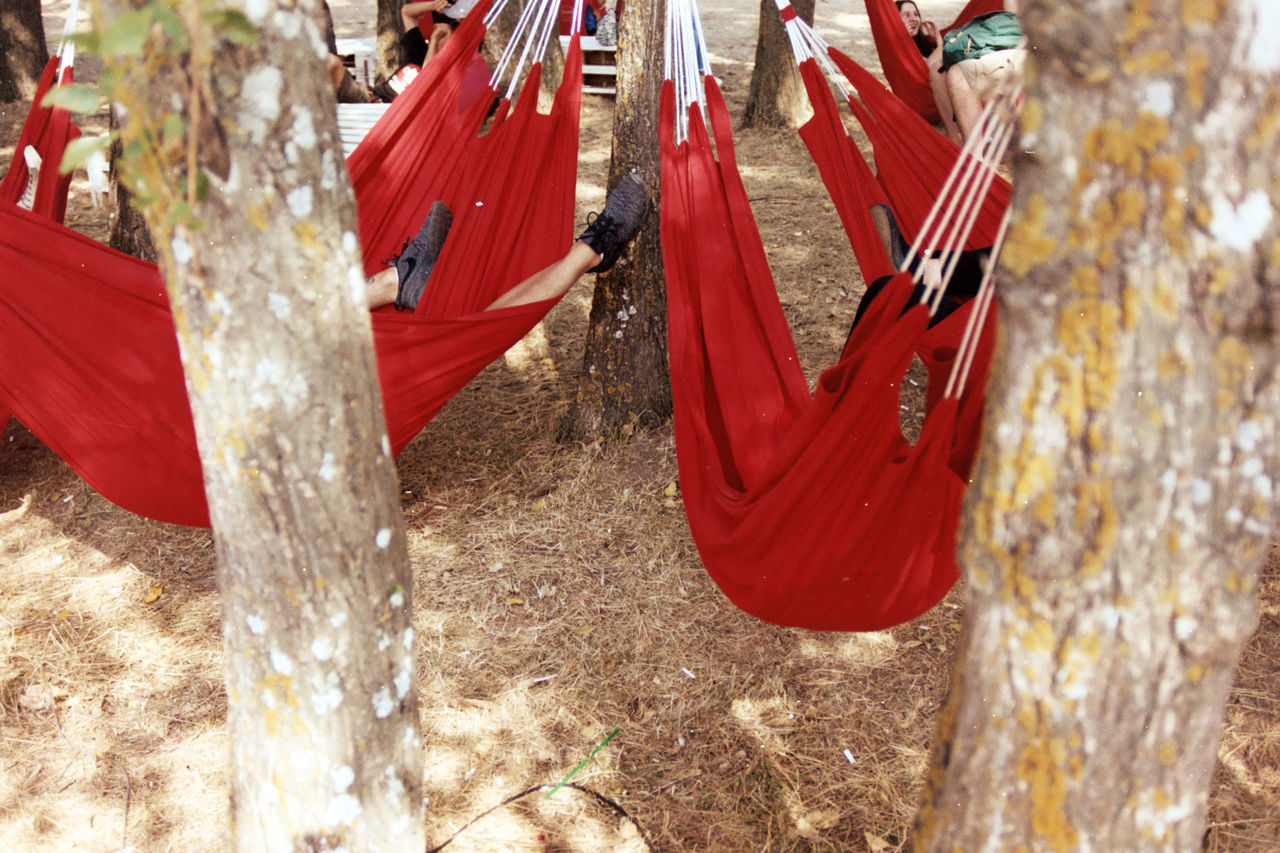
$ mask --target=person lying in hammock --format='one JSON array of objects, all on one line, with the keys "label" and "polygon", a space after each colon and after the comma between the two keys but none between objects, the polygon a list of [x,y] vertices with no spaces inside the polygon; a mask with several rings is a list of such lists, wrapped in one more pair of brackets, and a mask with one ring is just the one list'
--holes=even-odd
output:
[{"label": "person lying in hammock", "polygon": [[1004,10],[980,16],[948,33],[939,43],[939,48],[929,59],[930,79],[935,101],[949,136],[960,145],[972,132],[981,114],[984,102],[1001,94],[1011,94],[1020,86],[1024,72],[1026,52],[1021,25],[1017,16],[1020,0],[1003,0]]},{"label": "person lying in hammock", "polygon": [[[991,254],[991,247],[960,251],[956,265],[935,313],[928,324],[931,328],[959,308],[967,301],[977,295]],[[908,253],[909,248],[897,226],[892,212],[885,204],[876,204],[870,210],[879,235],[896,269],[901,269]],[[922,275],[922,282],[915,285],[908,307],[920,302],[926,287],[937,290],[941,285],[942,271],[949,258],[949,254],[935,253],[933,257],[923,258],[916,256],[906,268],[909,273]],[[885,275],[869,283],[860,301],[850,328],[850,335],[867,309],[893,276]]]},{"label": "person lying in hammock", "polygon": [[[599,214],[588,218],[588,225],[563,257],[506,291],[484,310],[491,310],[559,298],[586,272],[605,272],[614,266],[622,251],[638,232],[649,212],[649,191],[642,179],[632,171],[608,195],[604,208]],[[433,205],[418,234],[408,242],[393,266],[367,279],[367,303],[370,310],[393,304],[400,310],[415,310],[442,249],[452,223],[452,215],[447,205],[437,200]]]}]

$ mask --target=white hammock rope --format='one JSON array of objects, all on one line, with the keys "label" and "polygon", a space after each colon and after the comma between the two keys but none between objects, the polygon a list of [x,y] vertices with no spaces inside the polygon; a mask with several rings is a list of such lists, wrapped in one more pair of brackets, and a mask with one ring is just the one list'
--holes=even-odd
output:
[{"label": "white hammock rope", "polygon": [[690,108],[695,104],[705,111],[704,76],[713,74],[699,13],[695,0],[668,0],[665,38],[664,77],[673,83],[675,106],[675,141],[678,146],[688,138],[688,117]]},{"label": "white hammock rope", "polygon": [[[542,62],[558,20],[560,4],[552,0],[539,0],[524,7],[491,77],[491,86],[496,92],[502,89],[502,81],[510,74],[504,98],[511,101],[515,96],[517,87],[527,68]],[[573,8],[571,33],[577,34],[581,32],[584,4],[584,0],[575,0]],[[496,0],[485,17],[485,26],[489,27],[505,9],[509,0]]]},{"label": "white hammock rope", "polygon": [[71,37],[77,28],[79,0],[71,0],[67,13],[62,36],[56,54],[59,59],[59,65],[57,73],[57,80],[60,81],[65,70],[74,65],[75,51],[74,41]]}]

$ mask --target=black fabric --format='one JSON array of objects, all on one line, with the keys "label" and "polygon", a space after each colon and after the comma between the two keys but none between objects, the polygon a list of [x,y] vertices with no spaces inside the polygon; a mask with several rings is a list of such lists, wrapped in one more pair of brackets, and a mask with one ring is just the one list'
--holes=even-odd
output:
[{"label": "black fabric", "polygon": [[322,9],[325,27],[325,38],[328,51],[330,54],[337,55],[336,34],[331,10],[326,0],[321,0]]},{"label": "black fabric", "polygon": [[400,40],[402,63],[420,66],[425,65],[428,43],[417,26],[404,31]]},{"label": "black fabric", "polygon": [[[983,276],[983,265],[990,254],[990,248],[961,252],[947,290],[928,326],[932,327],[959,308],[964,302],[976,296]],[[860,301],[850,331],[850,335],[867,309],[893,275],[887,275],[877,279],[869,285]],[[925,286],[917,284],[907,305],[912,306],[921,300]],[[921,258],[915,258],[909,268],[912,273],[916,272],[921,262]]]}]

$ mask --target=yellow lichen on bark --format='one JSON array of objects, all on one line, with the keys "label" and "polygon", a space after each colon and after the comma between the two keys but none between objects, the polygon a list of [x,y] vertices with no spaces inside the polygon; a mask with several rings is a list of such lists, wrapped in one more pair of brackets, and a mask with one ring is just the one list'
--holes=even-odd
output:
[{"label": "yellow lichen on bark", "polygon": [[1224,9],[1224,0],[1182,0],[1180,5],[1179,18],[1183,26],[1193,31],[1203,25],[1213,24],[1220,20]]},{"label": "yellow lichen on bark", "polygon": [[1216,402],[1220,412],[1234,408],[1239,398],[1234,390],[1244,385],[1252,368],[1252,359],[1248,349],[1237,337],[1228,335],[1220,341],[1212,357],[1212,367],[1218,387]]},{"label": "yellow lichen on bark", "polygon": [[1072,825],[1065,810],[1068,781],[1066,774],[1068,751],[1064,741],[1045,732],[1042,724],[1035,715],[1029,713],[1020,715],[1028,737],[1018,761],[1018,774],[1027,783],[1030,806],[1031,829],[1043,842],[1048,849],[1062,853],[1076,849],[1079,833]]},{"label": "yellow lichen on bark", "polygon": [[1028,201],[1022,216],[1015,219],[1011,225],[1006,243],[1001,255],[1001,265],[1017,276],[1024,276],[1034,267],[1052,257],[1058,244],[1044,233],[1048,207],[1045,198],[1039,194],[1034,194]]},{"label": "yellow lichen on bark", "polygon": [[1212,66],[1212,58],[1209,52],[1201,44],[1192,44],[1187,49],[1184,55],[1183,60],[1187,99],[1194,108],[1199,109],[1203,107],[1205,100],[1207,74]]}]

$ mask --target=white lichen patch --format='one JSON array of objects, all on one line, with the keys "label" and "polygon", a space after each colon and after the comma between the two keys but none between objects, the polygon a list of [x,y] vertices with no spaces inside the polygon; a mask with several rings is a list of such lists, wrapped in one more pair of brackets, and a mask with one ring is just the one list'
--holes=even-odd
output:
[{"label": "white lichen patch", "polygon": [[381,445],[384,455],[389,456],[391,455],[391,447],[388,435],[384,433],[381,438]]},{"label": "white lichen patch", "polygon": [[327,482],[335,482],[339,473],[339,469],[336,463],[336,455],[331,451],[326,451],[322,457],[320,466],[318,472],[319,477]]},{"label": "white lichen patch", "polygon": [[411,627],[405,629],[402,635],[402,642],[406,650],[411,649],[412,648],[415,636],[414,629]]},{"label": "white lichen patch", "polygon": [[265,0],[246,0],[244,7],[244,12],[250,21],[256,24],[261,24],[267,14],[275,5]]},{"label": "white lichen patch", "polygon": [[282,72],[274,66],[265,66],[251,72],[246,76],[242,92],[244,107],[241,113],[241,123],[254,143],[260,145],[265,141],[269,129],[280,116],[281,102],[280,98],[283,82]]},{"label": "white lichen patch", "polygon": [[330,828],[349,824],[357,818],[362,810],[358,799],[350,794],[343,793],[334,797],[327,803],[323,820],[325,825]]},{"label": "white lichen patch", "polygon": [[316,121],[315,115],[309,108],[299,105],[293,105],[294,120],[290,138],[291,143],[301,149],[308,150],[315,148],[317,144]]},{"label": "white lichen patch", "polygon": [[265,634],[266,628],[266,624],[264,619],[258,615],[254,614],[250,614],[246,616],[246,623],[251,633],[257,636],[261,636]]},{"label": "white lichen patch", "polygon": [[1267,73],[1280,69],[1280,53],[1277,49],[1277,45],[1280,41],[1280,5],[1273,0],[1240,0],[1239,9],[1242,20],[1247,22],[1251,17],[1254,23],[1252,27],[1246,26],[1245,30],[1249,35],[1246,54],[1248,64],[1258,73]]},{"label": "white lichen patch", "polygon": [[194,251],[191,245],[186,239],[184,233],[180,232],[173,237],[170,243],[171,251],[175,262],[180,266],[185,266],[191,263],[194,256]]},{"label": "white lichen patch", "polygon": [[286,197],[286,204],[292,215],[298,219],[308,219],[314,211],[314,190],[309,186],[304,185],[294,188]]},{"label": "white lichen patch", "polygon": [[287,375],[283,364],[273,359],[261,359],[255,365],[253,378],[254,388],[251,399],[253,406],[266,411],[272,407],[278,399],[288,411],[296,410],[304,406],[308,393],[308,386],[304,377],[300,374]]},{"label": "white lichen patch", "polygon": [[1241,422],[1237,429],[1236,438],[1236,444],[1243,452],[1253,452],[1263,437],[1263,430],[1257,421],[1246,420]]},{"label": "white lichen patch", "polygon": [[285,295],[275,291],[267,293],[268,311],[278,320],[282,322],[286,321],[292,314],[292,303]]},{"label": "white lichen patch", "polygon": [[[390,545],[393,535],[391,528],[380,528],[375,535],[375,544],[380,549],[385,549]],[[401,603],[403,603],[403,596],[398,592],[393,594],[392,601],[393,599],[393,607],[397,607],[401,605],[394,604],[394,599],[396,595],[400,595]]]},{"label": "white lichen patch", "polygon": [[1213,194],[1211,205],[1212,220],[1209,229],[1213,237],[1224,246],[1239,251],[1248,251],[1257,243],[1272,221],[1273,211],[1269,197],[1262,190],[1256,189],[1247,194],[1239,204],[1235,204],[1219,191]]},{"label": "white lichen patch", "polygon": [[329,621],[332,627],[339,628],[347,622],[348,614],[344,611],[337,611],[330,616]]},{"label": "white lichen patch", "polygon": [[342,765],[330,769],[330,776],[334,789],[336,793],[344,793],[349,790],[355,779],[355,772],[349,765]]},{"label": "white lichen patch", "polygon": [[273,668],[277,672],[285,676],[292,676],[294,671],[294,664],[291,658],[286,654],[278,649],[273,648],[269,653],[269,657]]},{"label": "white lichen patch", "polygon": [[1143,97],[1142,106],[1146,111],[1162,117],[1167,117],[1172,114],[1174,105],[1174,88],[1169,80],[1151,80],[1144,86],[1142,91]]},{"label": "white lichen patch", "polygon": [[342,703],[344,697],[342,691],[336,686],[330,685],[313,693],[311,697],[312,708],[317,716],[322,716],[333,710],[337,709]]},{"label": "white lichen patch", "polygon": [[[405,602],[405,597],[401,589],[395,589],[388,598],[389,605],[394,609],[398,609],[404,606]],[[381,545],[380,547],[385,547],[385,545]]]},{"label": "white lichen patch", "polygon": [[396,704],[389,691],[385,686],[370,697],[376,718],[381,719],[385,719],[394,711]]},{"label": "white lichen patch", "polygon": [[310,648],[312,655],[319,661],[327,661],[331,659],[335,650],[334,642],[329,636],[321,636],[313,639]]},{"label": "white lichen patch", "polygon": [[282,35],[288,38],[297,37],[302,31],[305,18],[296,12],[279,9],[272,17],[272,26]]},{"label": "white lichen patch", "polygon": [[407,655],[402,662],[400,671],[392,681],[396,689],[398,698],[403,699],[408,693],[412,685],[412,674],[413,662]]}]

